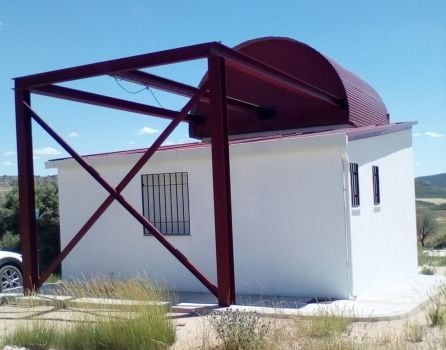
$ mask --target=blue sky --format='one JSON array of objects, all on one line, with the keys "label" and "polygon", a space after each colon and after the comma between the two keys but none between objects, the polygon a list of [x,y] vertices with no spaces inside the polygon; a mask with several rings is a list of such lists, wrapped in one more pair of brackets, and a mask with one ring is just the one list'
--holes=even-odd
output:
[{"label": "blue sky", "polygon": [[[341,1],[187,1],[151,0],[104,1],[82,0],[68,2],[43,0],[39,1],[0,1],[0,174],[17,174],[13,87],[13,77],[20,76],[77,65],[210,41],[220,41],[230,47],[249,39],[264,36],[287,36],[306,43],[332,58],[364,79],[378,91],[388,108],[392,122],[415,120],[419,123],[414,129],[415,171],[417,176],[446,172],[446,0],[413,1],[409,0]],[[92,153],[149,146],[166,123],[161,119],[127,115],[120,112],[67,102],[54,101],[41,97],[35,97],[32,102],[36,110],[81,153]],[[133,95],[126,92],[111,78],[101,78],[86,82],[76,82],[75,87],[157,105],[149,89]],[[38,126],[34,126],[35,169],[38,174],[52,173],[44,169],[45,160],[66,155]],[[205,69],[204,61],[155,70],[167,76],[191,84],[198,84]],[[154,90],[159,102],[166,107],[178,110],[184,101]],[[187,141],[187,129],[183,126],[172,135],[168,142],[176,143]],[[135,92],[139,87],[123,82],[123,87]]]}]

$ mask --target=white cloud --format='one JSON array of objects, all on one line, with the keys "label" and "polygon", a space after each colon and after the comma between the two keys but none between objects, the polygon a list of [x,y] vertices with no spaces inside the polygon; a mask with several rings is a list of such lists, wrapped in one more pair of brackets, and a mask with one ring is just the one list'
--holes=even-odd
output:
[{"label": "white cloud", "polygon": [[188,138],[179,138],[181,139],[173,140],[167,140],[161,145],[165,146],[178,145],[184,144],[197,142],[196,140]]},{"label": "white cloud", "polygon": [[128,143],[129,145],[133,145],[136,143],[133,141],[129,141]]},{"label": "white cloud", "polygon": [[146,126],[142,128],[137,130],[137,134],[142,135],[146,135],[155,134],[159,133],[159,130]]},{"label": "white cloud", "polygon": [[4,154],[4,156],[12,156],[16,155],[16,152],[14,151],[6,151]]},{"label": "white cloud", "polygon": [[38,160],[42,158],[39,156],[33,156],[34,161],[35,160]]},{"label": "white cloud", "polygon": [[50,147],[43,147],[45,148],[35,149],[34,150],[34,155],[39,156],[52,156],[61,154],[62,152],[54,148]]},{"label": "white cloud", "polygon": [[181,138],[183,139],[179,139],[177,142],[177,144],[184,144],[197,142],[196,140],[188,138]]},{"label": "white cloud", "polygon": [[12,166],[15,164],[13,162],[9,161],[4,161],[3,160],[2,165],[7,166]]},{"label": "white cloud", "polygon": [[444,134],[433,132],[428,131],[424,133],[427,136],[433,138],[441,138],[445,136]]},{"label": "white cloud", "polygon": [[426,136],[432,138],[440,138],[445,137],[445,135],[440,133],[428,131],[424,132],[418,132],[411,134],[415,137],[422,136]]},{"label": "white cloud", "polygon": [[72,131],[68,133],[68,137],[75,138],[79,136],[79,134],[77,132],[73,131]]}]

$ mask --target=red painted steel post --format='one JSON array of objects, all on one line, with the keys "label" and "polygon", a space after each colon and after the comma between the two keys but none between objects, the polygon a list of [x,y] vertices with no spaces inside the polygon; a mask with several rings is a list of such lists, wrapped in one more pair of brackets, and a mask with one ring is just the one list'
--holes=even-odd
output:
[{"label": "red painted steel post", "polygon": [[30,92],[16,86],[15,93],[16,119],[17,147],[18,172],[19,188],[19,208],[20,230],[23,255],[23,282],[25,293],[29,293],[39,287],[38,262],[37,247],[35,205],[34,175],[33,164],[32,127],[30,114],[23,102],[30,104]]},{"label": "red painted steel post", "polygon": [[228,306],[236,303],[235,292],[234,261],[233,252],[232,221],[230,175],[227,111],[226,105],[225,62],[221,57],[215,56],[208,57],[208,67],[210,96],[211,118],[211,136],[213,179],[214,209],[215,221],[216,250],[217,266],[218,294],[218,301],[220,306]]}]

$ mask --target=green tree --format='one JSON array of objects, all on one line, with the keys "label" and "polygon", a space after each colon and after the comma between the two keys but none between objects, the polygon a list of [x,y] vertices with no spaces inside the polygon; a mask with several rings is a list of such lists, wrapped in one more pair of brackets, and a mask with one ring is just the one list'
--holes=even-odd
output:
[{"label": "green tree", "polygon": [[[39,264],[41,270],[45,269],[58,253],[60,250],[60,245],[58,201],[58,188],[55,182],[41,183],[36,185],[36,207],[38,210],[37,230],[38,240]],[[19,219],[19,206],[18,187],[14,186],[12,190],[4,197],[0,204],[0,248],[15,250],[20,250]]]},{"label": "green tree", "polygon": [[18,187],[14,186],[6,195],[2,200],[0,204],[0,239],[8,232],[12,234],[19,234],[19,210]]},{"label": "green tree", "polygon": [[417,215],[417,236],[420,243],[423,248],[425,245],[425,241],[427,237],[433,235],[437,232],[438,226],[438,224],[436,220],[431,213],[427,212],[422,212],[418,214]]},{"label": "green tree", "polygon": [[60,234],[59,221],[58,198],[58,188],[55,182],[40,184],[36,189],[36,206],[39,215],[37,223],[39,257],[41,270],[46,269],[51,262],[56,257],[60,250]]}]

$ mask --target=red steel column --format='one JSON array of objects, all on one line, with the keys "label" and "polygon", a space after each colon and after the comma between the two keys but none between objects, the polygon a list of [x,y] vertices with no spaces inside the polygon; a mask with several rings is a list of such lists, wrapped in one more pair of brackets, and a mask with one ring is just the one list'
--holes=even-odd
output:
[{"label": "red steel column", "polygon": [[30,92],[21,88],[16,85],[15,94],[16,120],[17,153],[18,165],[19,195],[19,209],[20,229],[23,258],[23,281],[25,293],[29,293],[37,288],[39,284],[37,246],[35,208],[35,198],[34,181],[33,158],[32,131],[31,116],[23,102],[30,104]]},{"label": "red steel column", "polygon": [[234,263],[233,250],[232,222],[231,201],[230,172],[228,137],[228,127],[226,103],[225,62],[221,57],[211,55],[208,59],[208,66],[210,97],[211,119],[211,136],[213,179],[214,211],[215,221],[216,248],[218,291],[218,301],[220,306],[228,306],[236,303],[235,292]]}]

